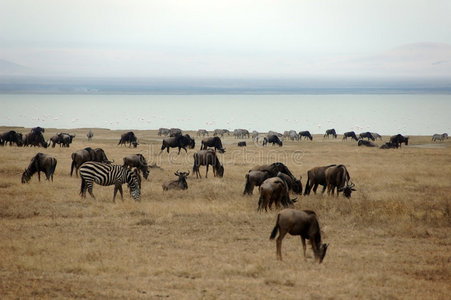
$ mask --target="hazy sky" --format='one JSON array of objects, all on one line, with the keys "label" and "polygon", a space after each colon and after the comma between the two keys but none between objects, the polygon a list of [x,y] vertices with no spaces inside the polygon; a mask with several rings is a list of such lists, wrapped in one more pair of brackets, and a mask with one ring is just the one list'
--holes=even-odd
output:
[{"label": "hazy sky", "polygon": [[[0,0],[0,59],[25,66],[34,72],[65,75],[118,76],[339,76],[380,76],[387,73],[403,75],[419,72],[431,76],[451,76],[451,0],[340,0],[257,1],[235,0],[175,1],[130,0],[124,1],[102,0]],[[407,60],[399,61],[400,57],[408,56]],[[407,44],[416,44],[398,48]]]}]

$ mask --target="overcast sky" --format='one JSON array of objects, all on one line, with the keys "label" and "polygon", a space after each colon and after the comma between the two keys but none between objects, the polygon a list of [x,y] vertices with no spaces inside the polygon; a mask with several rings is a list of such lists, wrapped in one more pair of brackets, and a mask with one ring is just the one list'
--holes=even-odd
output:
[{"label": "overcast sky", "polygon": [[101,0],[0,0],[0,59],[22,65],[36,72],[65,75],[114,76],[214,76],[218,77],[275,76],[382,76],[386,74],[404,75],[418,73],[428,76],[451,77],[451,0],[352,0],[328,1],[324,0],[236,1],[173,1],[131,0],[123,1]]}]

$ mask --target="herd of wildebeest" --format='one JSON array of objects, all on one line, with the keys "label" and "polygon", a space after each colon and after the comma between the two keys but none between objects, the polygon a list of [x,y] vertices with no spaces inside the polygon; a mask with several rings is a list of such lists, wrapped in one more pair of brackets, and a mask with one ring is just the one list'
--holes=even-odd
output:
[{"label": "herd of wildebeest", "polygon": [[[296,178],[285,164],[278,161],[271,164],[255,166],[246,173],[243,195],[252,195],[255,186],[259,187],[258,211],[271,209],[273,205],[277,208],[285,208],[278,213],[276,224],[270,236],[273,240],[279,231],[277,242],[277,257],[282,260],[281,247],[282,240],[287,233],[301,236],[305,258],[305,239],[310,240],[316,261],[321,263],[326,253],[328,245],[321,242],[321,235],[316,213],[308,210],[296,210],[291,208],[297,198],[290,198],[290,193],[309,195],[311,191],[316,192],[319,185],[323,187],[322,191],[332,195],[341,193],[349,199],[355,188],[346,166],[340,164],[315,167],[307,171],[307,179],[304,190],[300,179]],[[135,201],[140,201],[142,176],[147,180],[151,168],[142,154],[124,156],[122,165],[118,165],[108,159],[104,149],[87,147],[71,154],[72,161],[69,174],[81,177],[80,195],[85,198],[87,190],[94,199],[93,188],[94,183],[105,186],[114,185],[113,202],[118,190],[123,198],[122,185],[126,182]],[[224,168],[217,153],[223,154],[225,150],[220,137],[233,134],[236,139],[252,139],[256,143],[260,143],[264,146],[270,143],[283,146],[283,139],[298,141],[302,138],[312,141],[313,138],[309,131],[287,131],[283,134],[271,131],[264,135],[255,131],[250,133],[245,129],[237,129],[232,132],[226,129],[216,129],[210,138],[208,130],[200,129],[197,133],[197,137],[202,137],[200,150],[194,153],[192,170],[197,178],[201,178],[200,167],[205,165],[207,178],[209,166],[212,166],[214,177],[224,177]],[[45,142],[43,133],[45,129],[37,126],[24,136],[12,130],[0,135],[0,145],[35,146],[46,148],[58,144],[62,147],[69,147],[76,135],[65,133],[58,133]],[[160,154],[165,150],[169,153],[170,148],[178,148],[178,155],[183,148],[187,154],[187,148],[195,149],[195,139],[178,128],[160,128],[157,135],[163,137]],[[40,172],[44,173],[47,180],[52,180],[58,160],[50,155],[39,152],[32,159],[22,175],[22,183],[27,183],[36,172],[40,182]],[[374,141],[383,139],[378,133],[364,132],[357,136],[354,131],[343,133],[343,142],[349,138],[357,141],[358,146],[376,147]],[[190,173],[177,170],[174,174],[178,179],[162,183],[163,191],[188,189],[187,178]],[[408,137],[397,134],[379,148],[386,149],[400,147],[402,143],[408,145]],[[138,140],[133,131],[121,135],[118,145],[138,146]],[[328,129],[323,138],[338,138],[335,129]],[[444,141],[449,136],[445,134],[433,134],[432,141]],[[246,146],[246,141],[238,141],[237,146]],[[89,141],[94,135],[91,129],[87,135]]]}]

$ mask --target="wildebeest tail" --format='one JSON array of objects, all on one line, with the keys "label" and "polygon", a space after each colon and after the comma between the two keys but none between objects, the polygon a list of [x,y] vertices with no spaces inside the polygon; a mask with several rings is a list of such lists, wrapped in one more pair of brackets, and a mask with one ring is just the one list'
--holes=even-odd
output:
[{"label": "wildebeest tail", "polygon": [[270,238],[272,240],[276,237],[279,227],[279,220],[280,214],[278,214],[277,218],[276,223],[271,233]]},{"label": "wildebeest tail", "polygon": [[71,156],[72,160],[71,169],[70,175],[72,176],[74,167],[75,167],[75,158],[76,154],[74,153],[73,152]]},{"label": "wildebeest tail", "polygon": [[307,181],[305,186],[304,195],[309,195],[310,191],[310,185],[309,180],[310,182],[310,176],[307,176]]},{"label": "wildebeest tail", "polygon": [[250,187],[249,174],[248,172],[245,176],[246,180],[245,189],[244,187],[243,195],[250,192]]}]

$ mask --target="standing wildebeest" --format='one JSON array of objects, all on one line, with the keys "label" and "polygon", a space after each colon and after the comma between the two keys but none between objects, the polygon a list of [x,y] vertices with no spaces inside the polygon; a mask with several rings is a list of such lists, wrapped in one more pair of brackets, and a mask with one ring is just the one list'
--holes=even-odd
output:
[{"label": "standing wildebeest", "polygon": [[166,147],[168,154],[170,148],[174,148],[178,147],[178,154],[180,154],[180,150],[183,148],[187,154],[187,150],[186,147],[188,147],[192,150],[195,146],[195,140],[190,137],[188,133],[184,135],[179,135],[163,139],[160,154]]},{"label": "standing wildebeest", "polygon": [[327,189],[328,194],[332,193],[333,196],[335,188],[337,189],[337,196],[338,198],[339,192],[343,192],[344,196],[350,199],[352,191],[355,191],[353,183],[350,183],[350,177],[348,171],[344,165],[336,165],[338,166],[333,166],[326,169],[325,172],[326,181]]},{"label": "standing wildebeest", "polygon": [[123,197],[122,184],[127,183],[130,189],[131,194],[135,201],[140,201],[140,185],[136,173],[123,166],[105,163],[89,161],[82,164],[80,168],[81,186],[80,194],[84,199],[86,196],[86,189],[95,200],[95,197],[92,191],[94,183],[104,186],[115,185],[114,189],[113,202],[115,202],[115,198],[118,190],[120,192],[122,201]]},{"label": "standing wildebeest", "polygon": [[24,140],[23,142],[24,146],[41,146],[45,148],[49,147],[49,143],[45,141],[43,136],[42,132],[38,131],[31,131],[31,132],[25,135]]},{"label": "standing wildebeest", "polygon": [[200,137],[200,136],[204,137],[205,135],[208,136],[209,136],[209,134],[207,130],[203,129],[199,129],[197,132],[197,136]]},{"label": "standing wildebeest", "polygon": [[70,175],[72,176],[74,168],[75,168],[76,172],[75,172],[77,177],[78,175],[78,171],[81,165],[85,162],[89,161],[93,161],[107,163],[112,163],[107,158],[105,153],[103,149],[99,148],[93,149],[89,147],[86,148],[75,152],[71,155],[72,160],[71,167],[71,171]]},{"label": "standing wildebeest", "polygon": [[369,140],[375,141],[375,137],[373,136],[371,132],[364,132],[359,134],[359,138],[363,140],[365,138],[367,138],[369,142]]},{"label": "standing wildebeest", "polygon": [[258,186],[259,187],[267,178],[274,177],[269,171],[265,170],[249,170],[249,172],[245,175],[246,181],[245,188],[243,192],[243,195],[247,194],[252,196],[253,192],[254,186]]},{"label": "standing wildebeest", "polygon": [[324,139],[326,136],[328,139],[330,134],[331,135],[335,138],[337,138],[337,135],[335,129],[330,129],[326,130],[326,131],[324,135]]},{"label": "standing wildebeest", "polygon": [[224,153],[225,151],[225,150],[222,145],[221,139],[219,137],[215,136],[216,137],[212,137],[204,138],[201,142],[201,149],[199,150],[206,150],[208,146],[209,147],[214,147],[215,151],[218,149],[220,153]]},{"label": "standing wildebeest", "polygon": [[268,143],[272,143],[273,147],[276,144],[278,144],[280,147],[284,145],[277,135],[268,135],[268,136],[264,138],[263,142],[263,146],[267,145]]},{"label": "standing wildebeest", "polygon": [[313,138],[309,131],[300,131],[299,134],[300,138],[303,137],[305,138],[303,139],[308,139],[312,140]]},{"label": "standing wildebeest", "polygon": [[189,171],[187,172],[181,172],[181,173],[178,171],[174,173],[177,177],[178,175],[178,179],[173,181],[168,181],[164,182],[162,186],[164,192],[165,191],[172,189],[176,189],[183,190],[188,189],[188,185],[186,179],[190,173]]},{"label": "standing wildebeest", "polygon": [[448,139],[448,134],[446,133],[442,133],[444,134],[434,134],[432,138],[432,141],[445,141],[443,140]]},{"label": "standing wildebeest", "polygon": [[260,193],[257,210],[260,211],[264,208],[266,212],[268,207],[271,209],[273,202],[277,208],[279,208],[281,204],[284,208],[292,205],[297,199],[289,199],[289,193],[287,183],[283,179],[279,177],[272,177],[265,180],[261,185],[259,189]]},{"label": "standing wildebeest", "polygon": [[396,145],[396,148],[401,147],[401,144],[404,143],[405,143],[406,147],[408,144],[408,139],[410,138],[402,136],[401,134],[396,134],[398,135],[393,136],[390,138],[390,142]]},{"label": "standing wildebeest", "polygon": [[131,132],[127,132],[121,135],[120,142],[119,140],[118,145],[122,145],[126,146],[126,143],[129,143],[129,147],[134,146],[135,149],[138,144],[137,139],[134,133],[135,132],[129,131]]},{"label": "standing wildebeest", "polygon": [[40,182],[40,171],[44,172],[47,180],[53,180],[53,176],[57,164],[57,160],[53,157],[49,155],[41,153],[37,153],[31,160],[29,165],[27,169],[23,172],[22,179],[21,178],[22,183],[26,183],[30,180],[32,175],[36,172],[38,172],[38,178]]},{"label": "standing wildebeest", "polygon": [[44,133],[45,131],[45,129],[41,127],[37,126],[39,127],[35,127],[31,129],[31,132],[38,134],[40,133]]},{"label": "standing wildebeest", "polygon": [[90,141],[94,135],[94,134],[90,129],[89,132],[87,134],[88,141]]},{"label": "standing wildebeest", "polygon": [[326,188],[326,179],[325,172],[329,167],[336,166],[334,165],[330,165],[328,166],[314,167],[307,172],[308,179],[307,180],[305,187],[304,195],[309,195],[312,188],[313,186],[313,190],[316,195],[317,186],[322,184],[323,188],[322,192],[323,194]]},{"label": "standing wildebeest", "polygon": [[170,130],[167,128],[159,128],[158,132],[158,136],[162,136],[162,135],[166,136],[169,135]]},{"label": "standing wildebeest", "polygon": [[52,148],[54,148],[56,144],[60,144],[60,147],[69,147],[69,146],[72,142],[72,141],[75,136],[67,133],[59,133],[54,136],[50,138],[50,140],[52,143]]},{"label": "standing wildebeest", "polygon": [[21,146],[23,145],[23,141],[22,134],[15,131],[11,130],[0,135],[0,140],[2,145],[9,142],[9,143],[11,147],[14,142],[17,146]]},{"label": "standing wildebeest", "polygon": [[358,141],[358,146],[376,147],[377,147],[377,145],[370,141],[364,140],[362,140],[362,139]]},{"label": "standing wildebeest", "polygon": [[343,140],[347,140],[347,138],[350,138],[356,140],[354,141],[358,141],[358,139],[354,131],[349,131],[351,132],[345,132],[343,138]]},{"label": "standing wildebeest", "polygon": [[197,178],[201,177],[199,170],[199,166],[205,165],[206,167],[206,173],[205,177],[207,178],[208,172],[208,166],[212,164],[214,176],[217,177],[215,176],[223,177],[224,172],[224,168],[213,150],[207,149],[209,150],[200,150],[193,155],[194,160],[193,169],[193,173],[195,173]]},{"label": "standing wildebeest", "polygon": [[143,173],[143,177],[148,180],[149,171],[149,167],[145,158],[142,154],[133,154],[135,155],[130,155],[123,158],[124,163],[123,166],[125,167],[129,167],[130,169],[135,168]]},{"label": "standing wildebeest", "polygon": [[281,254],[282,241],[286,234],[295,235],[299,235],[302,241],[304,256],[304,260],[306,257],[306,245],[305,240],[308,239],[311,243],[315,258],[315,260],[321,263],[325,256],[329,244],[322,244],[320,227],[315,212],[307,210],[298,210],[289,208],[281,211],[278,214],[275,226],[269,238],[273,240],[279,231],[279,235],[276,242],[276,254],[278,259],[282,261],[282,252]]},{"label": "standing wildebeest", "polygon": [[241,141],[240,142],[239,141],[237,145],[239,146],[237,147],[246,147],[247,146],[246,141]]},{"label": "standing wildebeest", "polygon": [[278,177],[284,180],[286,183],[289,191],[292,191],[297,194],[302,194],[302,185],[301,181],[302,177],[301,176],[299,180],[282,172],[278,172],[277,177]]}]

